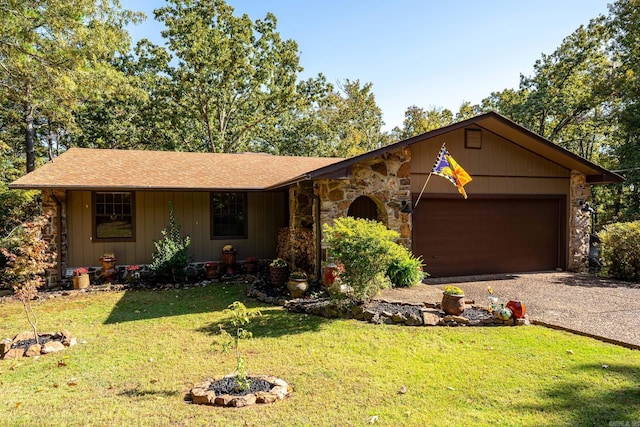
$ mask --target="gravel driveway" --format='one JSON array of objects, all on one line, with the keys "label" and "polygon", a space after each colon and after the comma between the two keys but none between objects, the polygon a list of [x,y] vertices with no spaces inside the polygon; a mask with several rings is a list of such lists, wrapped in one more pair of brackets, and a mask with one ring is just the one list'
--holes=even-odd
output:
[{"label": "gravel driveway", "polygon": [[488,305],[487,296],[487,287],[491,286],[502,303],[512,299],[524,302],[531,321],[562,328],[640,349],[640,284],[602,279],[590,275],[561,272],[531,273],[461,277],[441,279],[426,279],[427,283],[410,288],[385,290],[379,299],[390,301],[419,302],[433,302],[440,301],[444,285],[454,284],[465,290],[465,295],[480,305]]}]

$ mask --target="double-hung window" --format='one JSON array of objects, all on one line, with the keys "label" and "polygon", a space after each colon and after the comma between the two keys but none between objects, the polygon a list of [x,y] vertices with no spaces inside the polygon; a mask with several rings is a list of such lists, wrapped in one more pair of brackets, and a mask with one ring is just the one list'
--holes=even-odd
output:
[{"label": "double-hung window", "polygon": [[135,240],[134,213],[135,204],[133,192],[93,192],[93,236],[95,240]]},{"label": "double-hung window", "polygon": [[247,193],[241,192],[213,192],[210,199],[211,203],[211,239],[243,239],[247,238]]}]

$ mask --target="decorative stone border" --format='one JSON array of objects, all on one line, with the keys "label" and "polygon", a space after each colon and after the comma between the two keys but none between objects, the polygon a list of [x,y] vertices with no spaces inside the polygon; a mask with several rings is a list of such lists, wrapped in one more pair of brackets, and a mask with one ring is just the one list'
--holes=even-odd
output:
[{"label": "decorative stone border", "polygon": [[[216,381],[211,379],[195,384],[190,393],[193,404],[209,405],[229,407],[241,407],[256,404],[274,403],[278,400],[283,400],[290,395],[292,391],[284,380],[271,376],[261,375],[263,376],[251,376],[250,379],[260,379],[265,381],[273,386],[269,392],[262,392],[252,393],[241,396],[235,396],[227,394],[216,396],[215,391],[210,390],[210,386]],[[231,374],[224,377],[225,378],[235,377]]]},{"label": "decorative stone border", "polygon": [[495,317],[484,307],[473,305],[467,307],[468,313],[475,311],[476,316],[465,316],[465,314],[458,316],[446,315],[435,303],[431,306],[410,304],[397,304],[397,310],[389,309],[381,311],[374,310],[365,305],[352,305],[338,304],[327,299],[309,300],[298,300],[287,301],[284,306],[290,311],[317,315],[328,318],[349,318],[377,324],[391,324],[411,326],[521,326],[530,324],[528,315],[521,319],[512,318],[507,320],[502,320]]},{"label": "decorative stone border", "polygon": [[[316,315],[328,318],[354,319],[377,324],[393,324],[411,326],[522,326],[531,324],[527,315],[520,319],[513,318],[506,320],[502,320],[489,313],[486,308],[475,304],[471,299],[466,301],[468,313],[475,312],[475,316],[466,315],[454,316],[446,315],[440,308],[440,303],[425,303],[421,304],[395,303],[384,301],[375,301],[367,305],[346,304],[333,301],[328,298],[302,299],[294,299],[283,297],[272,297],[257,289],[254,282],[248,284],[246,295],[268,304],[283,306],[289,311]],[[374,310],[370,308],[377,302],[391,306],[385,310]]]},{"label": "decorative stone border", "polygon": [[42,345],[33,343],[26,350],[23,348],[12,348],[13,345],[20,342],[35,339],[35,333],[26,331],[19,333],[12,339],[7,338],[0,341],[0,359],[15,359],[25,357],[31,357],[61,351],[77,343],[77,339],[70,334],[66,329],[56,333],[44,333],[38,334],[39,338],[49,338],[50,340]]}]

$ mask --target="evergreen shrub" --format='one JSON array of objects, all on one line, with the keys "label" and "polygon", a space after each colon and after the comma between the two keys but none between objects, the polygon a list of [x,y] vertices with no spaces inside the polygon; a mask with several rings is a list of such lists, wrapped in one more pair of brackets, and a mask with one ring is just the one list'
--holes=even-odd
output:
[{"label": "evergreen shrub", "polygon": [[640,282],[640,221],[608,224],[599,234],[602,244],[602,250],[603,272],[613,278],[629,281]]}]

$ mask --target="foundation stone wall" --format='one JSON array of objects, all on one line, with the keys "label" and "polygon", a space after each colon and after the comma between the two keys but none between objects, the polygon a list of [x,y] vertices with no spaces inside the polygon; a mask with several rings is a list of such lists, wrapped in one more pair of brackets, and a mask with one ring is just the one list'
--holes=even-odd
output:
[{"label": "foundation stone wall", "polygon": [[46,271],[47,286],[53,286],[63,279],[60,272],[64,272],[67,267],[68,259],[67,226],[66,203],[66,192],[63,190],[42,190],[42,208],[43,214],[49,215],[49,224],[44,233],[44,238],[47,242],[51,256],[56,262],[54,267]]}]

